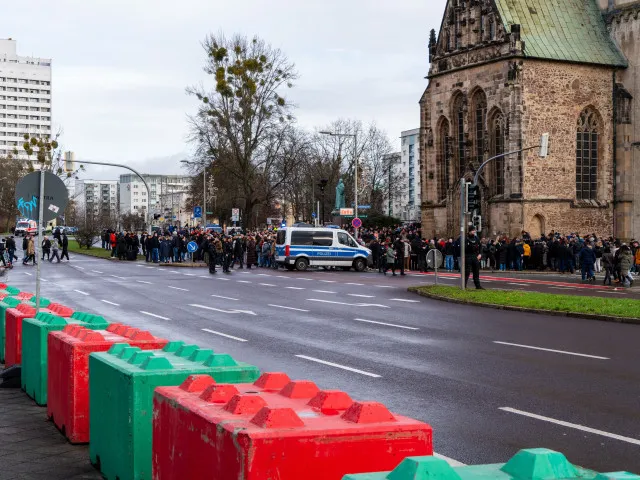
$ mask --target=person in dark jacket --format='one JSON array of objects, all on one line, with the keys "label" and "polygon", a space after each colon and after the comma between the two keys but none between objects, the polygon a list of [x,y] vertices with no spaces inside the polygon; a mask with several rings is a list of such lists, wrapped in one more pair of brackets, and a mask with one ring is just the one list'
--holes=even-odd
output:
[{"label": "person in dark jacket", "polygon": [[394,248],[396,256],[396,267],[401,271],[400,275],[404,276],[405,274],[404,270],[405,262],[405,244],[399,236],[394,243]]},{"label": "person in dark jacket", "polygon": [[62,260],[66,257],[67,261],[71,261],[70,260],[68,252],[68,243],[69,245],[68,238],[66,233],[65,231],[62,235],[61,245],[62,249],[61,260]]},{"label": "person in dark jacket", "polygon": [[158,263],[159,261],[159,251],[160,245],[159,238],[157,233],[158,232],[154,233],[149,242],[148,248],[149,248],[151,252],[151,256],[153,263]]},{"label": "person in dark jacket", "polygon": [[499,268],[500,271],[506,271],[507,267],[508,255],[508,248],[505,238],[499,244],[497,248],[498,262],[500,267]]},{"label": "person in dark jacket", "polygon": [[595,281],[594,267],[596,259],[595,253],[590,243],[585,243],[579,255],[579,259],[581,267],[583,281]]},{"label": "person in dark jacket", "polygon": [[609,246],[605,246],[603,250],[602,258],[601,259],[602,267],[605,273],[605,276],[603,284],[606,285],[612,285],[612,279],[614,268],[614,264],[615,262],[614,257]]},{"label": "person in dark jacket", "polygon": [[127,248],[127,243],[124,234],[120,234],[117,241],[117,256],[118,260],[126,260]]},{"label": "person in dark jacket", "polygon": [[246,245],[246,249],[247,253],[246,256],[246,260],[247,268],[250,269],[253,265],[257,265],[256,243],[253,237],[249,236]]},{"label": "person in dark jacket", "polygon": [[449,238],[444,248],[445,260],[445,268],[447,271],[452,272],[454,268],[454,259],[456,251],[454,243],[452,238]]},{"label": "person in dark jacket", "polygon": [[223,273],[231,273],[230,269],[233,259],[234,248],[232,238],[230,237],[226,237],[223,243]]},{"label": "person in dark jacket", "polygon": [[45,236],[43,241],[42,244],[42,260],[44,260],[46,255],[48,261],[50,259],[51,245],[51,241]]}]

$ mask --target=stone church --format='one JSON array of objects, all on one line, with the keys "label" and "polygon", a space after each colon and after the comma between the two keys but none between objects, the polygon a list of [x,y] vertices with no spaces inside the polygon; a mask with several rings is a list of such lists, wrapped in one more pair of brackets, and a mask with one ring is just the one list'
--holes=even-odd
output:
[{"label": "stone church", "polygon": [[483,236],[518,235],[525,229],[534,236],[551,232],[610,235],[625,239],[640,238],[640,175],[635,175],[640,166],[640,147],[631,144],[640,140],[640,95],[638,68],[640,52],[640,0],[448,0],[440,30],[430,32],[428,85],[420,101],[420,156],[422,163],[422,229],[426,236],[458,235],[460,212],[460,178],[470,181],[481,162],[492,157],[538,145],[541,133],[550,133],[550,155],[540,160],[537,149],[511,154],[489,163],[480,176]]}]

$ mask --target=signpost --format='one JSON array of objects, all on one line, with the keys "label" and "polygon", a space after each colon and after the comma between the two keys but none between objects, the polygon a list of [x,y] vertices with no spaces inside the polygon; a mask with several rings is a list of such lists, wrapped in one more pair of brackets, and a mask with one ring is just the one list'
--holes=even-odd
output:
[{"label": "signpost", "polygon": [[194,241],[192,241],[187,244],[187,248],[190,253],[193,253],[197,251],[198,250],[198,246],[196,242]]},{"label": "signpost", "polygon": [[356,217],[356,218],[353,219],[351,223],[352,223],[353,228],[358,229],[362,227],[362,221],[361,219]]},{"label": "signpost", "polygon": [[202,207],[200,206],[194,206],[193,215],[194,218],[202,218]]},{"label": "signpost", "polygon": [[[40,252],[42,242],[41,235],[45,227],[45,223],[56,218],[59,213],[63,213],[68,203],[68,192],[65,184],[59,177],[49,172],[41,171],[28,174],[17,183],[15,193],[16,205],[21,214],[25,217],[38,222],[37,241],[34,240],[35,253],[37,261],[36,280],[36,311],[39,311],[40,304],[41,269]],[[36,210],[38,213],[36,218]]]},{"label": "signpost", "polygon": [[232,221],[234,222],[238,222],[239,220],[240,213],[240,209],[238,208],[233,208],[232,211]]},{"label": "signpost", "polygon": [[428,251],[426,256],[427,266],[435,269],[435,285],[439,284],[438,283],[438,269],[442,262],[443,257],[441,252],[435,248]]},{"label": "signpost", "polygon": [[341,208],[340,211],[340,216],[353,216],[354,214],[354,209],[352,208]]}]

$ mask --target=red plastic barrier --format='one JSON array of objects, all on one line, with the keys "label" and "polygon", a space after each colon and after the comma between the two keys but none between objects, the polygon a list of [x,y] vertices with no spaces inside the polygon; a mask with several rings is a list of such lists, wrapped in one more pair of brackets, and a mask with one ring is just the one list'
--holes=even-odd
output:
[{"label": "red plastic barrier", "polygon": [[72,316],[75,311],[71,308],[66,306],[59,303],[50,303],[47,309],[51,312],[61,317],[68,318]]},{"label": "red plastic barrier", "polygon": [[5,283],[0,282],[0,290],[3,290],[7,288],[9,286]]},{"label": "red plastic barrier", "polygon": [[[6,333],[5,356],[5,366],[8,367],[14,365],[18,365],[22,363],[22,320],[26,318],[34,318],[36,315],[36,308],[25,304],[20,304],[13,308],[7,309],[5,316],[5,329]],[[54,313],[47,309],[40,308],[40,312],[45,313]],[[66,317],[70,317],[73,312],[68,315],[63,315],[64,312],[56,314],[59,316]]]},{"label": "red plastic barrier", "polygon": [[187,479],[246,480],[264,480],[273,479],[340,480],[345,474],[392,470],[406,456],[432,455],[432,428],[425,423],[390,413],[384,405],[373,402],[354,402],[346,393],[339,391],[320,391],[314,383],[307,381],[292,381],[283,373],[263,374],[254,384],[216,384],[211,377],[204,375],[191,376],[180,387],[161,387],[156,389],[154,397],[153,450],[153,478],[157,480]]},{"label": "red plastic barrier", "polygon": [[5,292],[0,292],[0,300],[3,300],[9,296],[9,294]]},{"label": "red plastic barrier", "polygon": [[48,378],[47,382],[48,396],[47,413],[57,426],[72,443],[89,443],[89,354],[96,352],[106,352],[113,344],[124,343],[146,350],[162,349],[169,341],[155,337],[150,332],[119,324],[111,324],[105,331],[90,330],[77,325],[69,325],[62,331],[51,332],[48,337]]},{"label": "red plastic barrier", "polygon": [[14,308],[6,309],[5,320],[6,341],[5,348],[5,366],[8,367],[21,364],[22,360],[22,320],[25,318],[33,318],[36,314],[36,308],[23,304],[21,304]]},{"label": "red plastic barrier", "polygon": [[35,294],[27,292],[20,292],[15,298],[22,301],[28,301],[35,297]]}]

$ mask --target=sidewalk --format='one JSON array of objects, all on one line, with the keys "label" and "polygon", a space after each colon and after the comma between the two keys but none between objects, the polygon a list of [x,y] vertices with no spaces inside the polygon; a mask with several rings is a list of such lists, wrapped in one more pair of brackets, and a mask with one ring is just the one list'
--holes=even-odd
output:
[{"label": "sidewalk", "polygon": [[19,388],[0,388],[0,480],[59,480],[102,479],[101,474],[90,464],[87,446],[75,446],[70,444],[47,418],[45,408],[39,407]]}]

